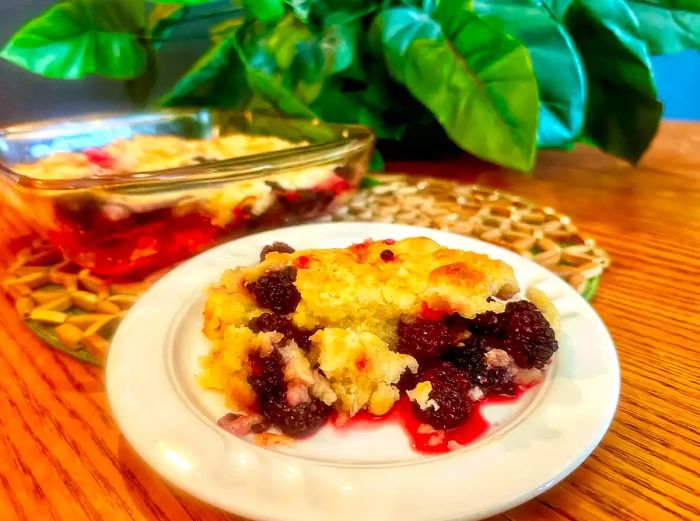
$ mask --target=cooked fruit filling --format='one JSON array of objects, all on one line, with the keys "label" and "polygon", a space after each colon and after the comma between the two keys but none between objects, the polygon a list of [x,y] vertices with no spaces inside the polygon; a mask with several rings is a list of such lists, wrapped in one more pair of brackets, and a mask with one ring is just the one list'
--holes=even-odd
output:
[{"label": "cooked fruit filling", "polygon": [[533,302],[515,299],[518,286],[510,266],[482,255],[445,248],[426,238],[366,242],[341,249],[297,251],[282,242],[264,247],[259,265],[226,271],[218,285],[210,289],[204,313],[204,332],[214,345],[202,362],[201,385],[224,392],[227,405],[237,412],[225,415],[218,424],[237,435],[275,430],[295,439],[315,433],[333,416],[339,424],[363,411],[376,416],[387,415],[403,397],[412,404],[410,410],[420,424],[418,432],[431,433],[430,443],[443,443],[448,433],[466,423],[484,399],[496,395],[514,395],[519,388],[539,382],[557,346],[555,309],[541,292],[527,292]]},{"label": "cooked fruit filling", "polygon": [[245,287],[254,297],[259,306],[263,308],[272,310],[278,313],[287,314],[294,312],[302,296],[294,284],[296,277],[296,269],[290,266],[286,266],[278,270],[272,270],[267,272],[256,280],[246,284]]}]

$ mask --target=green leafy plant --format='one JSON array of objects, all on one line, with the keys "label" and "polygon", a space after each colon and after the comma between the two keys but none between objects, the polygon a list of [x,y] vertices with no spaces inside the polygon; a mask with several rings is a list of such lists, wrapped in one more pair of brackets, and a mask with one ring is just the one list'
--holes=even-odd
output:
[{"label": "green leafy plant", "polygon": [[193,25],[212,45],[157,101],[162,105],[255,109],[344,123],[360,123],[372,127],[386,149],[438,151],[450,142],[482,159],[520,170],[531,169],[538,148],[568,149],[581,140],[634,163],[638,161],[656,133],[661,113],[649,60],[650,55],[700,48],[700,0],[260,0],[236,1],[182,0],[178,3],[138,0],[63,0],[26,24],[7,42],[0,56],[26,69],[53,78],[78,79],[91,74],[126,81],[127,92],[136,100],[147,100],[157,75],[158,53],[169,41],[192,38]]}]

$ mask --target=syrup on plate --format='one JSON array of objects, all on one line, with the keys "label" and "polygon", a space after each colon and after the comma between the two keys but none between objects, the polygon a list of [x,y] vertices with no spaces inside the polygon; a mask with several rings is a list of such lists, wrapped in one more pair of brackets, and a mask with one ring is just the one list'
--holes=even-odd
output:
[{"label": "syrup on plate", "polygon": [[404,395],[385,416],[375,416],[364,410],[342,424],[338,424],[337,417],[330,420],[330,425],[336,429],[343,431],[376,429],[388,423],[398,424],[402,428],[409,438],[412,448],[420,453],[429,454],[440,454],[448,452],[478,439],[489,429],[490,425],[481,412],[482,407],[489,404],[511,403],[516,401],[528,391],[530,387],[519,386],[514,395],[495,395],[487,397],[474,405],[474,409],[466,421],[456,428],[443,431],[436,431],[421,423],[414,412],[412,403],[408,397]]}]

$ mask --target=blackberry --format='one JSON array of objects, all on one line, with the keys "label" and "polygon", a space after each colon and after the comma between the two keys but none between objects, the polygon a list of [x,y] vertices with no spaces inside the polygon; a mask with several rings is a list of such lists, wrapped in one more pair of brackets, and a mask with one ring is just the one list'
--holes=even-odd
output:
[{"label": "blackberry", "polygon": [[252,368],[248,381],[258,396],[261,402],[271,397],[284,396],[286,392],[286,383],[284,379],[284,362],[281,355],[276,348],[266,357],[260,357],[257,353],[251,356],[250,360]]},{"label": "blackberry", "polygon": [[245,285],[246,288],[254,297],[259,306],[263,307],[282,314],[288,314],[294,312],[301,299],[301,294],[293,283],[296,279],[296,269],[290,265],[278,270],[269,271],[255,281],[250,282]]},{"label": "blackberry", "polygon": [[335,193],[331,190],[319,190],[301,189],[294,192],[285,192],[279,195],[278,200],[286,216],[306,216],[315,215],[321,212],[332,202],[335,197]]},{"label": "blackberry", "polygon": [[429,381],[432,387],[429,398],[436,402],[438,408],[429,406],[422,410],[418,404],[414,404],[414,411],[419,419],[437,429],[449,429],[457,427],[466,420],[472,410],[472,403],[468,395],[471,385],[464,373],[452,365],[446,362],[442,362],[422,372],[420,381]]},{"label": "blackberry", "polygon": [[471,382],[479,383],[486,370],[484,356],[485,352],[479,341],[481,339],[471,336],[465,343],[463,347],[454,347],[445,352],[443,358],[461,370],[465,372]]},{"label": "blackberry", "polygon": [[283,315],[272,313],[264,313],[259,316],[252,318],[248,323],[248,328],[256,333],[261,332],[267,332],[276,331],[282,334],[289,339],[293,338],[295,328],[290,318]]},{"label": "blackberry", "polygon": [[318,430],[323,426],[331,412],[331,408],[316,397],[312,397],[307,401],[294,406],[289,405],[284,395],[277,395],[261,402],[261,412],[269,421],[280,429],[285,435],[296,438],[309,436]]},{"label": "blackberry", "polygon": [[248,327],[254,332],[261,332],[276,331],[284,335],[286,341],[294,340],[301,349],[308,350],[310,347],[310,336],[314,334],[317,330],[309,331],[300,329],[295,326],[290,318],[286,316],[273,313],[264,313],[259,316],[252,318],[248,323]]},{"label": "blackberry", "polygon": [[310,337],[319,330],[317,329],[311,330],[311,331],[296,329],[294,339],[299,347],[307,352],[311,347],[311,342]]},{"label": "blackberry", "polygon": [[399,391],[406,391],[414,388],[419,382],[419,372],[415,373],[411,372],[409,368],[405,369],[396,385]]},{"label": "blackberry", "polygon": [[517,301],[508,303],[504,312],[499,319],[499,327],[503,336],[502,348],[512,356],[516,364],[522,368],[543,368],[554,353],[559,347],[554,333],[546,319],[533,303],[526,301]]},{"label": "blackberry", "polygon": [[273,242],[273,244],[264,246],[260,253],[260,260],[263,261],[266,255],[271,252],[288,253],[294,253],[295,249],[286,243],[278,241]]},{"label": "blackberry", "polygon": [[448,350],[442,358],[466,373],[470,382],[479,386],[486,395],[497,394],[513,395],[516,391],[508,368],[500,367],[491,368],[487,366],[484,356],[486,351],[485,344],[491,348],[494,344],[492,338],[474,335],[465,342],[465,347],[455,347]]},{"label": "blackberry", "polygon": [[480,386],[486,395],[497,394],[507,395],[511,396],[515,394],[515,385],[512,380],[512,377],[508,369],[502,367],[488,368],[485,372]]},{"label": "blackberry", "polygon": [[471,333],[480,334],[497,334],[499,327],[501,315],[491,311],[488,311],[483,313],[479,314],[472,318],[466,320],[466,327]]},{"label": "blackberry", "polygon": [[349,180],[353,180],[355,176],[355,170],[350,166],[344,165],[346,166],[339,166],[334,168],[333,172],[341,178]]},{"label": "blackberry", "polygon": [[453,313],[445,317],[445,322],[448,328],[450,328],[455,334],[462,333],[467,329],[467,320],[457,313]]},{"label": "blackberry", "polygon": [[454,336],[443,320],[433,321],[422,319],[418,319],[412,322],[399,322],[397,330],[398,339],[396,351],[413,356],[419,363],[432,360],[437,358],[448,348],[451,343]]}]

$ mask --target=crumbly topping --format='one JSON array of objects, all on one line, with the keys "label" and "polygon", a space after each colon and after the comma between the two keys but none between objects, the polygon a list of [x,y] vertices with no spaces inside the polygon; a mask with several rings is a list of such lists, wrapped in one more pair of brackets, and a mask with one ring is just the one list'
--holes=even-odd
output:
[{"label": "crumbly topping", "polygon": [[308,401],[310,400],[309,387],[301,383],[297,382],[293,382],[288,384],[286,395],[286,400],[289,405],[293,407]]},{"label": "crumbly topping", "polygon": [[430,393],[432,390],[432,384],[428,381],[422,381],[424,382],[419,382],[413,390],[408,390],[407,393],[408,397],[418,405],[423,411],[429,407],[432,407],[437,410],[439,409],[439,405],[434,400],[430,399]]},{"label": "crumbly topping", "polygon": [[264,447],[287,445],[291,445],[294,441],[293,438],[281,434],[266,432],[265,433],[257,434],[254,438],[255,444]]},{"label": "crumbly topping", "polygon": [[252,341],[251,350],[259,352],[261,356],[266,357],[271,353],[275,346],[279,344],[284,338],[283,334],[275,331],[270,332],[258,332]]},{"label": "crumbly topping", "polygon": [[314,371],[314,382],[311,388],[311,394],[316,397],[327,405],[331,405],[335,403],[338,398],[336,394],[333,390],[328,379],[321,375],[316,371]]},{"label": "crumbly topping", "polygon": [[440,445],[444,442],[445,438],[445,431],[439,430],[438,430],[430,436],[428,440],[428,444],[429,446],[434,447]]},{"label": "crumbly topping", "polygon": [[312,347],[311,358],[318,363],[320,368],[328,379],[333,390],[338,396],[340,409],[352,416],[369,403],[375,411],[383,410],[387,411],[399,397],[398,392],[391,389],[407,368],[413,372],[417,371],[417,362],[412,357],[394,352],[378,337],[369,332],[338,328],[325,328],[311,336]]},{"label": "crumbly topping", "polygon": [[485,395],[482,389],[479,386],[475,386],[470,389],[469,393],[469,397],[473,402],[477,402],[481,400],[485,397]]},{"label": "crumbly topping", "polygon": [[417,433],[422,434],[430,434],[436,432],[436,429],[434,428],[429,424],[425,423],[421,423],[417,428]]},{"label": "crumbly topping", "polygon": [[[285,363],[284,377],[287,382],[294,382],[295,384],[304,386],[307,390],[307,399],[309,393],[322,401],[327,405],[331,405],[337,400],[337,396],[333,390],[328,379],[316,371],[312,369],[309,361],[304,351],[298,347],[296,343],[292,341],[279,349]],[[295,396],[301,395],[302,391],[295,389]]]},{"label": "crumbly topping", "polygon": [[493,368],[499,367],[508,368],[512,366],[514,362],[511,356],[505,351],[501,349],[491,349],[484,355],[485,362],[488,367]]},{"label": "crumbly topping", "polygon": [[309,362],[304,352],[297,346],[295,342],[290,342],[280,348],[280,353],[285,363],[284,373],[284,377],[287,382],[291,382],[295,381],[303,384],[308,387],[314,384],[314,375]]},{"label": "crumbly topping", "polygon": [[250,319],[262,313],[255,301],[248,293],[242,290],[243,279],[241,273],[235,270],[226,270],[222,276],[219,284],[208,289],[203,317],[204,319],[203,332],[210,340],[222,339],[225,328],[232,325],[241,327],[246,326]]},{"label": "crumbly topping", "polygon": [[89,176],[129,172],[143,172],[194,165],[204,162],[227,159],[268,152],[278,151],[307,145],[307,142],[294,143],[272,136],[257,136],[241,134],[233,134],[226,136],[218,136],[207,139],[187,139],[172,135],[138,135],[128,139],[117,140],[100,149],[90,149],[83,152],[59,152],[51,154],[34,163],[16,164],[12,167],[22,174],[42,179],[80,178]]},{"label": "crumbly topping", "polygon": [[[500,312],[505,308],[503,302],[486,300],[491,296],[502,294],[513,295],[519,288],[511,268],[507,264],[480,254],[445,248],[427,238],[408,238],[389,245],[382,242],[366,242],[349,248],[299,251],[292,253],[270,253],[259,266],[241,269],[245,281],[257,279],[265,271],[287,265],[297,265],[299,258],[309,259],[297,273],[296,285],[302,295],[302,300],[293,316],[295,324],[304,328],[335,326],[344,327],[362,327],[391,344],[395,339],[396,325],[401,317],[419,315],[427,309],[439,313],[456,312],[467,318],[489,310]],[[382,259],[381,253],[389,248],[395,256],[390,263]]]},{"label": "crumbly topping", "polygon": [[535,368],[523,369],[518,368],[513,375],[513,383],[520,385],[530,385],[538,382],[543,380],[545,374],[543,370]]},{"label": "crumbly topping", "polygon": [[399,389],[395,386],[381,381],[371,395],[368,404],[368,410],[371,414],[378,415],[384,415],[389,411],[400,396]]},{"label": "crumbly topping", "polygon": [[199,382],[203,387],[218,390],[225,392],[227,406],[237,410],[249,410],[256,401],[255,393],[247,380],[250,373],[248,362],[250,354],[256,352],[263,356],[267,356],[278,342],[282,340],[282,335],[277,332],[266,332],[254,333],[246,327],[227,326],[221,338],[214,341],[213,346],[209,353],[200,360],[203,371],[199,376]]},{"label": "crumbly topping", "polygon": [[464,446],[454,440],[450,440],[447,444],[447,448],[451,451],[454,451],[459,449],[463,447]]}]

